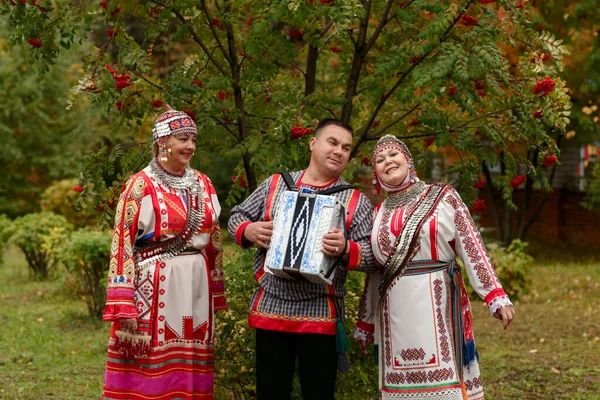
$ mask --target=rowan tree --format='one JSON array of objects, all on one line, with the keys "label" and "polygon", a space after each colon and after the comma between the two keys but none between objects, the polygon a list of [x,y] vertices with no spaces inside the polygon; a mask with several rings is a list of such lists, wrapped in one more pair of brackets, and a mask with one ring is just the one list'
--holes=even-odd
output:
[{"label": "rowan tree", "polygon": [[[99,2],[46,0],[23,2],[6,0],[0,9],[10,28],[11,43],[28,47],[31,60],[41,72],[50,73],[52,65],[76,42],[97,44],[84,58],[83,71],[71,101],[76,103],[87,97],[116,119],[118,130],[133,132],[131,144],[110,145],[87,157],[80,178],[80,203],[90,209],[104,207],[105,225],[110,225],[112,204],[125,179],[147,162],[151,120],[169,104],[190,114],[199,126],[198,159],[237,163],[228,201],[235,204],[270,173],[306,167],[308,158],[307,141],[316,123],[324,117],[335,117],[351,124],[356,132],[347,177],[361,167],[378,137],[391,132],[407,142],[424,177],[433,158],[443,155],[454,162],[442,171],[471,205],[483,180],[481,166],[503,165],[503,173],[493,180],[510,206],[516,183],[535,179],[548,188],[544,159],[557,155],[556,135],[563,132],[569,121],[570,99],[561,72],[565,50],[550,32],[535,29],[527,21],[529,4],[511,0],[411,0],[407,1],[327,0],[234,0],[110,0]],[[217,383],[239,399],[254,395],[251,335],[241,312],[229,312],[219,319],[219,336],[236,342],[218,346],[218,360],[232,359],[227,368],[217,369]],[[355,347],[349,356],[354,369],[339,381],[337,398],[376,397],[376,374],[368,370]],[[252,278],[243,255],[229,266],[232,310],[245,310]],[[347,315],[355,314],[360,283],[355,276],[348,282]],[[527,150],[536,151],[537,166],[527,156]],[[481,201],[474,204],[474,212],[485,206]]]},{"label": "rowan tree", "polygon": [[[87,95],[110,113],[118,114],[122,129],[140,126],[147,132],[154,116],[168,104],[195,117],[200,133],[199,149],[240,161],[229,201],[236,202],[268,174],[281,169],[294,169],[307,165],[307,135],[321,117],[335,117],[352,124],[356,130],[350,173],[370,151],[374,141],[387,132],[408,141],[420,165],[440,147],[455,154],[457,162],[445,171],[469,202],[477,195],[472,185],[479,180],[480,161],[492,167],[500,161],[505,165],[503,176],[496,180],[509,204],[513,188],[510,181],[527,171],[528,178],[540,178],[544,186],[547,176],[527,158],[503,150],[515,143],[536,151],[540,160],[557,153],[555,135],[567,125],[570,105],[565,82],[559,77],[565,50],[551,34],[531,28],[524,19],[525,4],[514,1],[429,1],[425,0],[372,2],[355,0],[317,1],[218,1],[116,0],[90,3],[74,1],[34,2],[5,2],[1,10],[11,27],[11,41],[31,47],[31,60],[44,72],[74,42],[92,40],[103,43],[87,56],[75,98]],[[90,159],[82,173],[82,203],[92,208],[110,200],[125,179],[140,164],[135,157],[148,158],[134,145],[111,154],[110,149]],[[517,49],[517,61],[511,65],[505,57],[507,49]]]}]

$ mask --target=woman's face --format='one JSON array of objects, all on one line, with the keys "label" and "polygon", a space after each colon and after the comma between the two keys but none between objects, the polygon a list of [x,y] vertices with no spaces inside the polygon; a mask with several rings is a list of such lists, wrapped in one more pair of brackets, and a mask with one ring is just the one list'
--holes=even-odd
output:
[{"label": "woman's face", "polygon": [[198,135],[188,134],[179,134],[170,137],[171,147],[171,153],[168,157],[167,165],[177,172],[185,168],[189,163],[193,154],[194,154],[196,147],[195,141]]},{"label": "woman's face", "polygon": [[390,148],[384,150],[377,155],[375,159],[375,171],[380,180],[385,183],[392,186],[399,186],[404,181],[408,174],[408,165],[405,157],[401,151],[395,148]]}]

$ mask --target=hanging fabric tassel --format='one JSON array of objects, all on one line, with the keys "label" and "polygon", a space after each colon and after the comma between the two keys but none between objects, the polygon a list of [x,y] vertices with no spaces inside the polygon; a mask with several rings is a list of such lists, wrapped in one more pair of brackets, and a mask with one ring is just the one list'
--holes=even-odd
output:
[{"label": "hanging fabric tassel", "polygon": [[337,321],[336,334],[336,350],[338,354],[338,371],[344,373],[349,371],[349,362],[345,354],[348,350],[350,346],[345,328],[339,315],[336,320]]},{"label": "hanging fabric tassel", "polygon": [[142,333],[119,330],[115,332],[117,340],[115,344],[120,353],[129,358],[145,358],[149,355],[150,347],[151,337]]},{"label": "hanging fabric tassel", "polygon": [[479,357],[476,349],[474,340],[468,340],[463,346],[463,365],[467,367],[476,359],[479,360]]}]

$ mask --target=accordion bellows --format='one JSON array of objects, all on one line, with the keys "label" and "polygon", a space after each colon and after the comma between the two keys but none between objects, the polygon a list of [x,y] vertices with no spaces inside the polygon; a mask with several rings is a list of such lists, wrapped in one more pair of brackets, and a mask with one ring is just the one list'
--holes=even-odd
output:
[{"label": "accordion bellows", "polygon": [[268,271],[281,278],[295,279],[299,275],[315,283],[331,284],[334,278],[337,258],[327,256],[322,253],[322,239],[333,227],[344,231],[346,211],[342,203],[334,196],[322,195],[292,191],[284,191],[280,199],[276,210],[270,247],[266,255],[265,265]]}]

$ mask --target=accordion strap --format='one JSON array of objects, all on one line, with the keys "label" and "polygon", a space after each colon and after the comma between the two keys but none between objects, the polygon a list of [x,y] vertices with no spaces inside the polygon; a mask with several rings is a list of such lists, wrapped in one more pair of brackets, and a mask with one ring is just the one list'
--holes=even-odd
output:
[{"label": "accordion strap", "polygon": [[354,189],[355,188],[351,185],[347,184],[341,184],[343,185],[339,185],[332,187],[326,189],[318,192],[318,194],[323,195],[329,195],[340,192],[350,189]]},{"label": "accordion strap", "polygon": [[289,173],[284,171],[279,173],[282,177],[289,191],[298,191],[298,189],[296,186],[294,181]]},{"label": "accordion strap", "polygon": [[[335,186],[319,191],[315,192],[320,195],[330,195],[350,189],[354,189],[353,185],[345,184]],[[283,171],[279,173],[282,177],[289,191],[299,191],[294,181],[291,176],[288,172]]]}]

